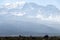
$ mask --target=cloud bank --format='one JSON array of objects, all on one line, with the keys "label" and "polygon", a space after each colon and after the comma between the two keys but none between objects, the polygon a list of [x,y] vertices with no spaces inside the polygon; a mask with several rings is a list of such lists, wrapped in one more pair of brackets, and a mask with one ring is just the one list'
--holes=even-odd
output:
[{"label": "cloud bank", "polygon": [[[0,15],[3,16],[1,15],[7,16],[7,15],[19,17],[23,17],[25,20],[25,18],[30,19],[28,18],[33,19],[31,18],[35,19],[33,18],[44,21],[59,22],[60,24],[60,10],[57,8],[55,7],[57,6],[51,5],[44,6],[33,3],[27,3],[24,1],[19,1],[21,2],[9,3],[5,3],[2,7],[4,8],[0,8]],[[7,17],[7,19],[8,19],[8,18]]]}]

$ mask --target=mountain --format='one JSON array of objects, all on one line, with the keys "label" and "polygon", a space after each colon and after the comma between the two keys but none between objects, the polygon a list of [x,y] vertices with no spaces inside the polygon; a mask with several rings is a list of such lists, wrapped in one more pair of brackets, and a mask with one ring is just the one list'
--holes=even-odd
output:
[{"label": "mountain", "polygon": [[47,34],[51,34],[49,35],[57,33],[56,36],[59,32],[60,33],[57,29],[52,28],[46,25],[33,23],[29,22],[17,21],[15,23],[11,22],[13,23],[9,22],[10,23],[7,22],[0,24],[0,35],[37,35],[44,34],[42,35]]}]

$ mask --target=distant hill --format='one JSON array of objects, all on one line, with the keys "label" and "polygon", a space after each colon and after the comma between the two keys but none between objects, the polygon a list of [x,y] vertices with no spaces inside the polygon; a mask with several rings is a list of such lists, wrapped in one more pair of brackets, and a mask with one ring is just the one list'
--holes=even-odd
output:
[{"label": "distant hill", "polygon": [[18,21],[15,23],[10,24],[12,23],[2,23],[0,26],[0,35],[21,35],[19,34],[24,35],[42,35],[40,34],[44,35],[46,34],[51,35],[51,34],[55,35],[53,34],[58,35],[60,33],[59,30],[52,28],[46,25],[33,23],[29,22]]}]

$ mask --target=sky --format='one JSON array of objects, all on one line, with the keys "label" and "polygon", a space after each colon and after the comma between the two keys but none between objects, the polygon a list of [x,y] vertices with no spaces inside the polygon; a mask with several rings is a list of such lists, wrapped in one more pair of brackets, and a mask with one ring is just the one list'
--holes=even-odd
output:
[{"label": "sky", "polygon": [[28,2],[32,2],[36,3],[40,5],[46,5],[50,4],[54,5],[58,8],[60,9],[59,3],[60,5],[60,0],[0,0],[0,6],[1,4],[10,3],[20,2],[23,1]]},{"label": "sky", "polygon": [[40,5],[46,5],[50,4],[54,5],[58,8],[60,9],[59,3],[60,5],[60,0],[26,0],[26,2],[32,2],[36,3]]},{"label": "sky", "polygon": [[[0,20],[1,22],[0,23],[2,22],[5,22],[5,21],[11,21],[11,20],[15,22],[15,21],[18,21],[18,20],[29,21],[29,22],[34,22],[34,21],[37,21],[39,23],[39,22],[42,22],[44,24],[47,23],[48,26],[48,23],[51,25],[51,24],[54,24],[55,25],[56,23],[55,22],[57,22],[58,24],[60,24],[60,0],[0,0],[0,18],[1,20]],[[30,7],[32,4],[29,4],[29,3],[37,4],[37,7],[39,6],[42,6],[42,9],[41,12],[39,11],[39,12],[37,10],[40,10],[39,8],[36,9],[36,8],[33,7]],[[27,7],[24,7],[25,3],[28,3],[29,5],[27,5]],[[42,14],[39,14],[39,13],[42,13]],[[31,15],[30,13],[32,13]],[[34,13],[36,13],[35,15]],[[36,6],[34,5],[36,7]],[[52,8],[50,9],[50,8]],[[31,12],[29,13],[29,12]],[[26,14],[28,14],[26,15]],[[23,9],[22,9],[23,8]],[[30,9],[31,8],[31,9]],[[29,9],[30,9],[30,10]],[[35,9],[35,10],[34,10]],[[27,11],[26,10],[27,10]],[[33,10],[33,11],[32,10]],[[51,12],[51,13],[50,13]],[[47,13],[47,14],[46,14]],[[49,14],[48,13],[49,13]],[[32,14],[33,14],[33,15]],[[45,22],[45,23],[44,22]]]},{"label": "sky", "polygon": [[60,9],[60,0],[0,0],[0,5],[3,5],[7,3],[14,3],[15,4],[17,2],[23,2],[21,1],[25,2],[29,2],[27,3],[32,2],[37,3],[37,4],[45,6],[50,4],[54,5],[58,8]]}]

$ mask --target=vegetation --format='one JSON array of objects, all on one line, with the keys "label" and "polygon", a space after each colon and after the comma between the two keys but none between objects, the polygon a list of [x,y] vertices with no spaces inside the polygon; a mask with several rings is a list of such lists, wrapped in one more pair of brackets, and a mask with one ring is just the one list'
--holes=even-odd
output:
[{"label": "vegetation", "polygon": [[50,37],[47,35],[43,36],[45,37],[31,37],[33,36],[28,37],[24,36],[26,37],[22,36],[16,37],[0,37],[0,40],[60,40],[60,37],[55,37],[57,36],[51,37]]}]

